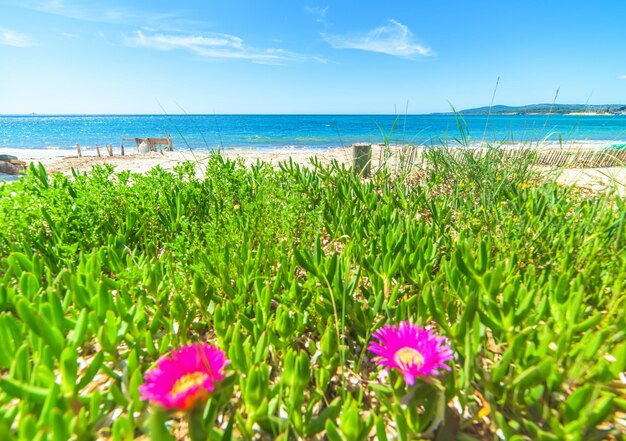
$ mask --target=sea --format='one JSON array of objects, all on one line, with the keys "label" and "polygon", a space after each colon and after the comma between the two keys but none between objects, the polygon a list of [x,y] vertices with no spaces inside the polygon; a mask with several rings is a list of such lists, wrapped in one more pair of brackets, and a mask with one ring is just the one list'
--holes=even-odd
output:
[{"label": "sea", "polygon": [[[218,149],[274,150],[297,149],[319,150],[349,146],[354,143],[361,142],[438,146],[460,142],[470,144],[483,141],[491,143],[531,143],[545,141],[605,141],[607,145],[624,143],[626,139],[626,115],[548,115],[544,114],[492,115],[459,115],[438,114],[416,115],[216,115],[212,114],[184,115],[0,115],[0,152],[31,157],[67,156],[76,152],[76,144],[80,144],[83,151],[112,143],[118,150],[123,138],[172,137],[175,150],[211,151]],[[132,150],[135,146],[134,141],[123,141]]]}]

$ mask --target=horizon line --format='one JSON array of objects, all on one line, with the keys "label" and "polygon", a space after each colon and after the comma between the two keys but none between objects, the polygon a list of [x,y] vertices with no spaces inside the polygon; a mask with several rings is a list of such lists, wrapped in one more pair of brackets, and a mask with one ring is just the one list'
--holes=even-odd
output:
[{"label": "horizon line", "polygon": [[460,113],[475,110],[500,107],[521,108],[536,106],[553,106],[557,108],[563,106],[597,107],[610,106],[626,106],[626,104],[614,103],[595,104],[559,103],[534,103],[532,104],[517,105],[497,104],[474,107],[470,107],[458,110],[439,111],[435,111],[420,113],[365,112],[361,113],[343,112],[338,113],[318,112],[305,113],[299,112],[293,113],[285,112],[267,113],[239,112],[217,113],[213,112],[209,113],[146,113],[142,112],[124,113],[68,113],[62,112],[56,113],[39,113],[35,112],[25,113],[0,113],[0,117],[36,117],[77,116],[212,116],[317,116],[416,116],[439,115]]},{"label": "horizon line", "polygon": [[0,113],[0,117],[10,117],[14,116],[19,117],[72,116],[400,116],[419,116],[450,113],[454,112],[431,112],[427,113],[404,113],[400,114],[396,113]]}]

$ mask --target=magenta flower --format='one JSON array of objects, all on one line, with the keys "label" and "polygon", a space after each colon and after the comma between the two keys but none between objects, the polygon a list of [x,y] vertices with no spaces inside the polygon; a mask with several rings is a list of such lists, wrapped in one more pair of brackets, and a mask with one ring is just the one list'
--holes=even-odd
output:
[{"label": "magenta flower", "polygon": [[368,350],[376,354],[375,361],[386,369],[396,369],[404,375],[404,379],[407,385],[413,386],[417,377],[438,375],[441,368],[449,371],[450,367],[444,363],[453,358],[453,353],[444,337],[440,337],[431,331],[408,322],[401,322],[399,326],[385,325],[372,335],[379,341],[370,343]]},{"label": "magenta flower", "polygon": [[223,352],[219,349],[205,343],[196,343],[182,347],[159,359],[156,367],[146,372],[143,385],[139,387],[142,399],[169,409],[186,410],[190,409],[199,401],[206,401],[210,393],[214,391],[216,382],[222,381],[224,368],[230,363]]}]

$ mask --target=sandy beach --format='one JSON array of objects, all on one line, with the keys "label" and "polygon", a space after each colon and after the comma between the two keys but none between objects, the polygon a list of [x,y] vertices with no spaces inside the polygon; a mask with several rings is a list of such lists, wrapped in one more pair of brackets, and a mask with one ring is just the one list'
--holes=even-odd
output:
[{"label": "sandy beach", "polygon": [[[88,171],[92,166],[100,164],[110,164],[115,166],[117,171],[126,170],[139,173],[145,173],[158,165],[167,170],[171,170],[178,164],[185,161],[190,161],[198,163],[198,169],[212,154],[205,152],[177,151],[164,151],[163,153],[155,152],[141,154],[137,153],[124,155],[106,156],[99,157],[94,155],[72,156],[61,158],[45,158],[37,160],[29,160],[28,162],[41,162],[51,174],[55,172],[67,173],[73,168],[80,171]],[[222,151],[222,156],[229,159],[242,159],[247,166],[260,160],[276,165],[290,158],[295,162],[302,165],[310,164],[310,158],[315,157],[324,164],[329,164],[333,159],[342,162],[350,162],[352,156],[350,148],[344,149],[335,149],[323,151],[295,150],[280,152],[276,151],[230,150]]]},{"label": "sandy beach", "polygon": [[[20,156],[19,159],[27,163],[42,163],[49,173],[62,173],[68,175],[75,169],[80,172],[89,172],[93,166],[104,164],[114,165],[116,172],[125,170],[137,173],[145,173],[157,166],[170,171],[177,165],[185,161],[196,162],[198,176],[203,174],[203,165],[212,153],[185,151],[171,151],[143,153],[130,152],[123,156],[117,153],[112,156],[97,156],[94,151],[85,151],[81,157],[76,155],[39,157],[33,154]],[[223,157],[234,160],[241,160],[246,166],[260,161],[267,162],[275,166],[290,159],[301,166],[310,166],[312,158],[324,165],[328,165],[333,161],[350,166],[352,161],[352,149],[348,147],[323,150],[299,149],[269,150],[243,149],[229,149],[221,152]],[[557,181],[565,185],[574,185],[596,191],[604,191],[616,187],[621,194],[626,194],[626,167],[583,168],[563,168],[538,167],[543,171],[556,177]],[[561,145],[557,143],[546,143],[535,146],[547,151],[561,151],[595,150],[606,145],[605,141],[580,141]],[[394,168],[399,162],[402,154],[415,153],[415,147],[393,146],[388,149],[392,153],[388,163]],[[377,168],[385,156],[384,145],[379,144],[372,147],[372,167]],[[0,181],[11,181],[19,177],[1,174]],[[528,148],[528,145],[506,145],[507,149]]]},{"label": "sandy beach", "polygon": [[[81,157],[76,155],[60,156],[47,155],[44,157],[36,156],[32,150],[27,154],[17,156],[20,160],[27,163],[42,164],[49,173],[61,173],[69,175],[73,169],[82,172],[89,172],[93,166],[107,164],[115,166],[116,171],[129,171],[137,173],[144,173],[157,166],[167,170],[172,170],[176,165],[186,161],[197,162],[197,173],[202,173],[203,164],[212,154],[208,152],[179,151],[170,151],[143,153],[130,152],[123,155],[118,154],[98,156],[92,151],[84,151]],[[352,159],[352,153],[351,148],[336,148],[324,150],[298,149],[270,150],[240,149],[229,149],[221,152],[223,157],[233,160],[242,160],[247,166],[260,161],[267,162],[275,166],[291,158],[294,162],[304,166],[309,166],[313,157],[325,166],[334,161],[346,164],[350,163]],[[378,164],[381,153],[383,147],[374,145],[373,150],[373,164]],[[10,176],[4,174],[0,176],[0,181]]]}]

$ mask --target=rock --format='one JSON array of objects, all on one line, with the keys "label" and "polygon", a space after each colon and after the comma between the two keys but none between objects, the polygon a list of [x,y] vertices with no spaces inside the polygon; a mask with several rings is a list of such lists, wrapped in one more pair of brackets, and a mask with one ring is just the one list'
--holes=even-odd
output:
[{"label": "rock", "polygon": [[0,154],[0,161],[6,161],[17,160],[18,158],[16,156],[4,154]]},{"label": "rock", "polygon": [[18,163],[13,163],[8,161],[0,161],[0,173],[4,173],[8,174],[13,175],[21,174],[26,168],[24,163],[19,164],[20,161],[15,161]]}]

